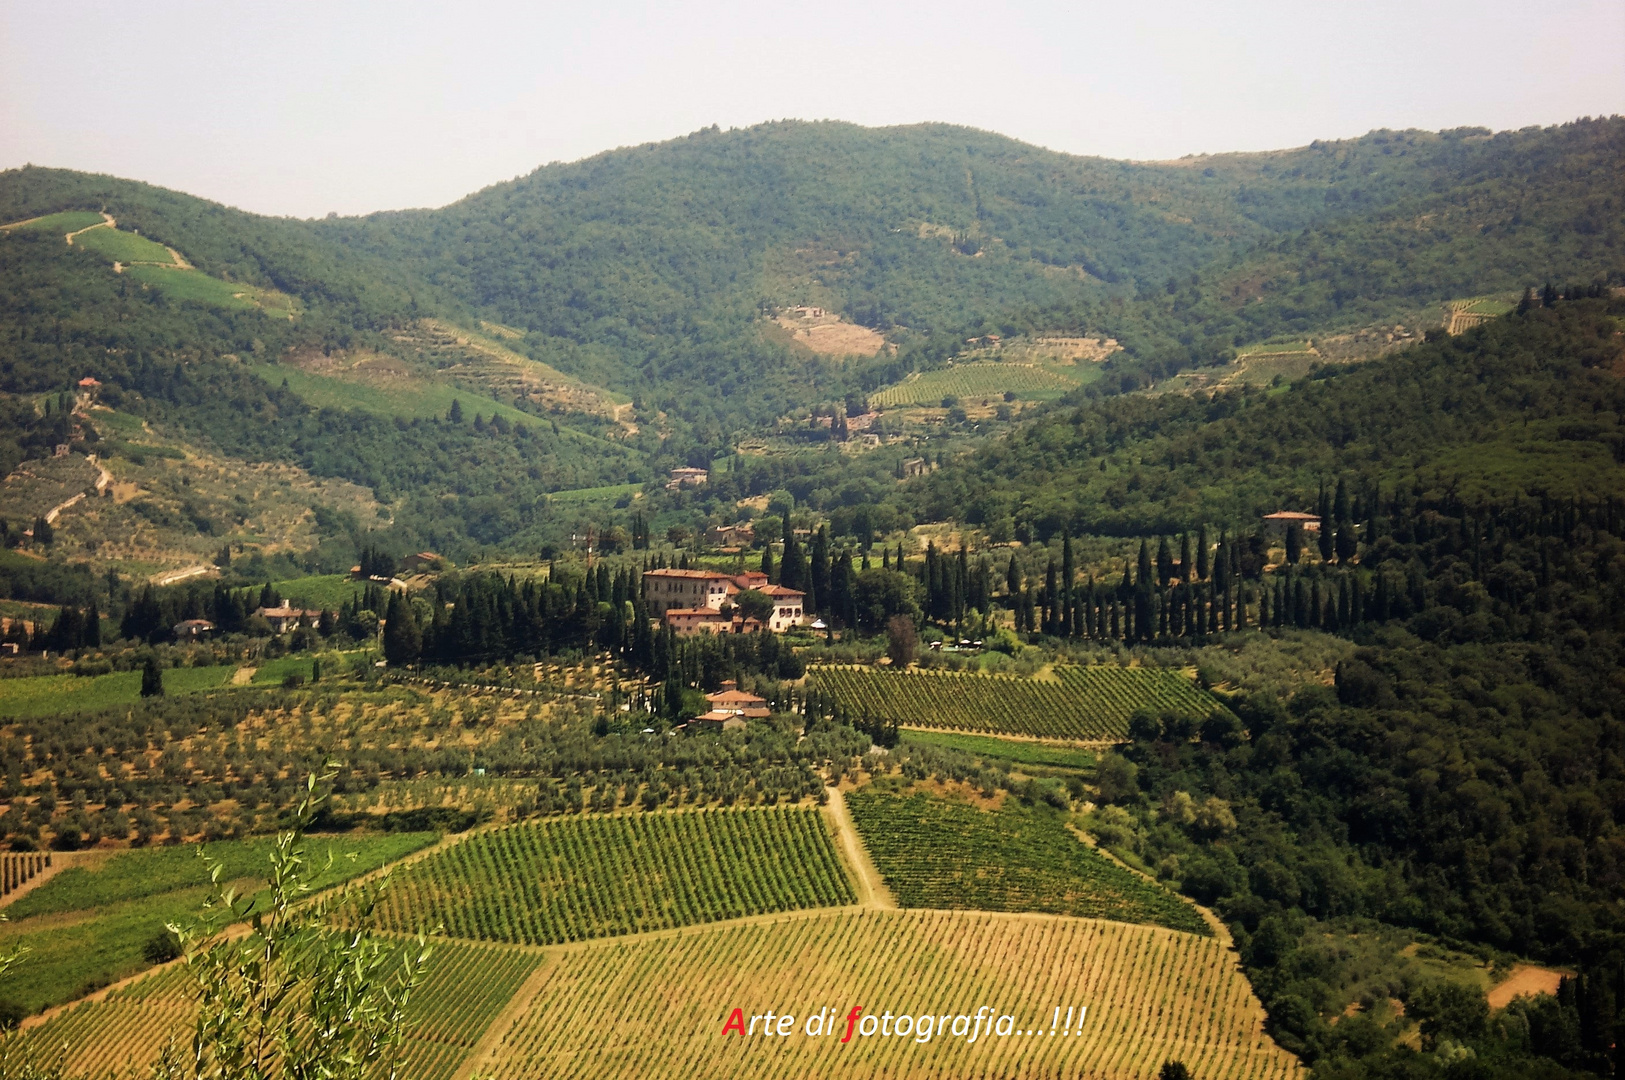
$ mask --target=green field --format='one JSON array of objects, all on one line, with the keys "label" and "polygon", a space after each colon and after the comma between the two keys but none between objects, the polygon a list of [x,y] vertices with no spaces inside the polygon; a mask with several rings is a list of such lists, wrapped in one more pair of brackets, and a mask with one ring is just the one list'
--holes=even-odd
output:
[{"label": "green field", "polygon": [[1027,364],[992,362],[972,362],[923,373],[879,390],[870,396],[871,404],[882,407],[909,405],[938,405],[945,396],[956,396],[964,404],[1013,392],[1020,396],[1051,396],[1069,391],[1089,380],[1096,370],[1071,367],[1063,369]]},{"label": "green field", "polygon": [[158,266],[135,265],[126,267],[124,273],[135,280],[160,289],[173,299],[198,302],[220,307],[245,310],[260,309],[270,314],[285,316],[295,313],[298,308],[292,298],[273,290],[265,290],[239,283],[226,282],[192,269]]},{"label": "green field", "polygon": [[[71,711],[96,709],[108,706],[133,703],[139,699],[141,672],[135,670],[98,676],[53,675],[0,680],[0,716],[13,719],[51,715]],[[234,670],[230,665],[199,668],[173,668],[162,671],[166,694],[184,694],[218,688],[228,681]]]},{"label": "green field", "polygon": [[910,730],[904,734],[904,741],[918,745],[953,750],[987,759],[1038,767],[1080,770],[1093,768],[1096,756],[1088,750],[1045,743],[1022,741],[942,731],[924,731]]},{"label": "green field", "polygon": [[273,587],[289,604],[298,607],[336,611],[344,604],[360,597],[364,592],[366,583],[355,581],[346,574],[328,574],[272,582]]},{"label": "green field", "polygon": [[41,217],[25,223],[18,223],[2,227],[7,228],[17,227],[45,231],[60,231],[63,235],[103,223],[104,219],[100,213],[87,211],[66,211]]},{"label": "green field", "polygon": [[846,797],[853,820],[885,882],[903,907],[1044,912],[1161,925],[1198,934],[1211,933],[1195,909],[1168,891],[1095,852],[1065,828],[1064,814],[1047,807],[1026,807],[1011,798],[994,812],[923,794],[899,795],[859,790]]},{"label": "green field", "polygon": [[589,488],[564,490],[550,493],[548,497],[549,502],[561,502],[568,503],[594,501],[608,501],[635,495],[643,490],[643,484],[628,483]]},{"label": "green field", "polygon": [[499,414],[509,421],[535,424],[542,421],[513,407],[444,383],[415,377],[371,382],[310,373],[291,366],[256,364],[249,369],[269,384],[278,385],[285,379],[292,390],[315,408],[352,409],[384,416],[417,419],[445,417],[455,399],[470,420],[477,414],[488,418]]},{"label": "green field", "polygon": [[699,811],[547,820],[480,833],[402,871],[378,912],[382,928],[406,932],[439,924],[453,937],[527,944],[547,944],[655,930],[767,912],[852,903],[855,896],[818,811],[788,808]]},{"label": "green field", "polygon": [[[149,967],[142,950],[168,921],[183,921],[196,915],[207,894],[207,870],[192,846],[128,850],[110,857],[98,868],[68,867],[6,909],[11,921],[0,926],[0,949],[21,945],[31,949],[26,961],[9,975],[2,995],[31,1011],[73,998]],[[310,857],[324,862],[329,850],[335,862],[318,884],[322,888],[374,870],[438,839],[434,833],[403,833],[309,838]],[[228,878],[251,888],[266,869],[267,838],[207,845],[209,851],[226,862]]]},{"label": "green field", "polygon": [[[280,685],[288,675],[302,675],[308,683],[313,673],[313,658],[307,654],[283,657],[265,662],[256,668],[251,683],[259,685]],[[319,658],[325,660],[323,673],[332,674],[339,670],[339,665],[335,662],[336,656]]]},{"label": "green field", "polygon": [[1094,741],[1125,739],[1128,719],[1139,708],[1201,719],[1223,706],[1180,674],[1162,669],[1092,666],[1057,669],[1053,679],[918,671],[900,672],[835,667],[817,668],[809,673],[810,684],[832,695],[852,718],[889,721],[903,726]]},{"label": "green field", "polygon": [[165,246],[131,232],[114,228],[105,227],[87,230],[74,238],[74,244],[103,255],[111,260],[123,263],[146,262],[173,265],[175,260]]}]

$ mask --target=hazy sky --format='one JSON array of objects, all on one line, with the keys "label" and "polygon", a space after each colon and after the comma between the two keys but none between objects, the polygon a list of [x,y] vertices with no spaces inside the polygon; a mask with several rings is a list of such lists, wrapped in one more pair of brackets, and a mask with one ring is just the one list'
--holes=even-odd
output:
[{"label": "hazy sky", "polygon": [[135,177],[260,212],[306,216],[441,204],[554,160],[573,160],[608,148],[673,137],[716,122],[725,128],[785,117],[848,119],[868,126],[938,120],[986,128],[1066,152],[1155,160],[1196,152],[1284,147],[1386,127],[1521,126],[1625,112],[1625,2],[1580,0],[1553,6],[1518,0],[1124,3],[871,2],[791,5],[708,3],[305,2],[0,0],[0,169],[31,162]]}]

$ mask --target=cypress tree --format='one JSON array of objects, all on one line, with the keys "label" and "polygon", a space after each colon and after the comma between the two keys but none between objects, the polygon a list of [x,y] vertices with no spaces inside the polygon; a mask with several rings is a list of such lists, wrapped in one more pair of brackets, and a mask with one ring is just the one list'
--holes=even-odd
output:
[{"label": "cypress tree", "polygon": [[1075,568],[1069,531],[1063,533],[1061,596],[1059,619],[1060,624],[1059,631],[1062,637],[1071,637],[1073,632],[1073,582],[1075,575]]},{"label": "cypress tree", "polygon": [[1167,536],[1159,537],[1159,545],[1156,556],[1156,568],[1159,587],[1167,588],[1173,576],[1173,559]]},{"label": "cypress tree", "polygon": [[1147,540],[1142,538],[1139,550],[1136,567],[1137,572],[1136,577],[1137,583],[1143,586],[1148,586],[1153,579],[1153,565]]},{"label": "cypress tree", "polygon": [[140,694],[143,698],[164,696],[165,691],[161,671],[158,666],[155,657],[149,653],[144,663],[140,690]]},{"label": "cypress tree", "polygon": [[777,570],[774,564],[771,542],[764,544],[760,570],[767,577],[769,584],[778,584]]},{"label": "cypress tree", "polygon": [[[419,658],[422,642],[414,607],[400,592],[391,591],[383,638],[383,647],[386,660],[392,667],[408,664]],[[465,588],[459,602],[453,610],[452,624],[455,628],[462,621],[471,640],[459,643],[464,646],[464,655],[478,654],[485,651],[480,627],[475,624],[478,609],[469,589]],[[463,613],[463,621],[457,617]]]},{"label": "cypress tree", "polygon": [[1012,553],[1008,564],[1006,576],[1006,589],[1009,596],[1014,597],[1021,591],[1022,581],[1016,555]]},{"label": "cypress tree", "polygon": [[1206,580],[1209,575],[1209,538],[1207,528],[1205,524],[1199,527],[1197,544],[1196,565],[1196,580]]},{"label": "cypress tree", "polygon": [[1192,578],[1192,560],[1190,538],[1188,532],[1183,532],[1181,536],[1181,545],[1179,571],[1181,579],[1188,583]]}]

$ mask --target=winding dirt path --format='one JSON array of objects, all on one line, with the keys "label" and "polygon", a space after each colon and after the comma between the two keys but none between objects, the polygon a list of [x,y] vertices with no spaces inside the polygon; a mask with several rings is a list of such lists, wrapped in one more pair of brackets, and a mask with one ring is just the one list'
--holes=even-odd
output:
[{"label": "winding dirt path", "polygon": [[116,220],[104,211],[102,212],[103,222],[65,234],[65,238],[67,245],[72,246],[74,237],[94,229],[106,227],[116,228]]},{"label": "winding dirt path", "polygon": [[895,910],[898,906],[862,844],[839,787],[827,787],[828,801],[824,810],[853,875],[860,906],[880,910]]}]

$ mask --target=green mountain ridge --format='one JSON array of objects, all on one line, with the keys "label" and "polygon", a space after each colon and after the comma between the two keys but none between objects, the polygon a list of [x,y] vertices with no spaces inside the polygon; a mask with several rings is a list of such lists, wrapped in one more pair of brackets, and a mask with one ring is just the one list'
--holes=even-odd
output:
[{"label": "green mountain ridge", "polygon": [[[32,167],[0,173],[0,223],[66,211],[106,211],[143,237],[174,248],[210,279],[284,293],[300,304],[298,319],[224,307],[113,274],[102,256],[12,229],[0,242],[0,393],[41,394],[94,375],[120,406],[226,455],[282,461],[375,488],[384,496],[437,500],[413,543],[508,543],[525,531],[511,513],[475,514],[439,496],[481,493],[512,505],[554,490],[644,482],[672,465],[708,462],[781,418],[942,365],[976,335],[1100,334],[1124,345],[1077,396],[1113,395],[1191,367],[1222,362],[1247,343],[1377,323],[1452,298],[1620,274],[1625,206],[1606,182],[1625,155],[1625,120],[1614,118],[1518,132],[1383,132],[1291,150],[1143,164],[1070,156],[949,124],[873,129],[842,123],[778,122],[608,152],[490,187],[448,207],[314,221],[258,216],[138,182]],[[446,433],[439,411],[455,395],[495,399],[494,410],[545,442],[570,429],[612,441],[601,453],[571,436],[539,458],[470,456],[472,470],[444,473],[403,422]],[[516,329],[501,347],[580,382],[527,400],[516,368],[494,381],[412,340],[425,325],[476,328],[482,320]],[[885,333],[892,347],[871,359],[816,356],[765,325],[764,313],[812,302]],[[61,439],[18,412],[0,456],[5,466]],[[280,380],[267,365],[312,355],[334,362],[328,371]],[[401,378],[423,387],[405,402]],[[301,400],[295,382],[324,391]]]}]

